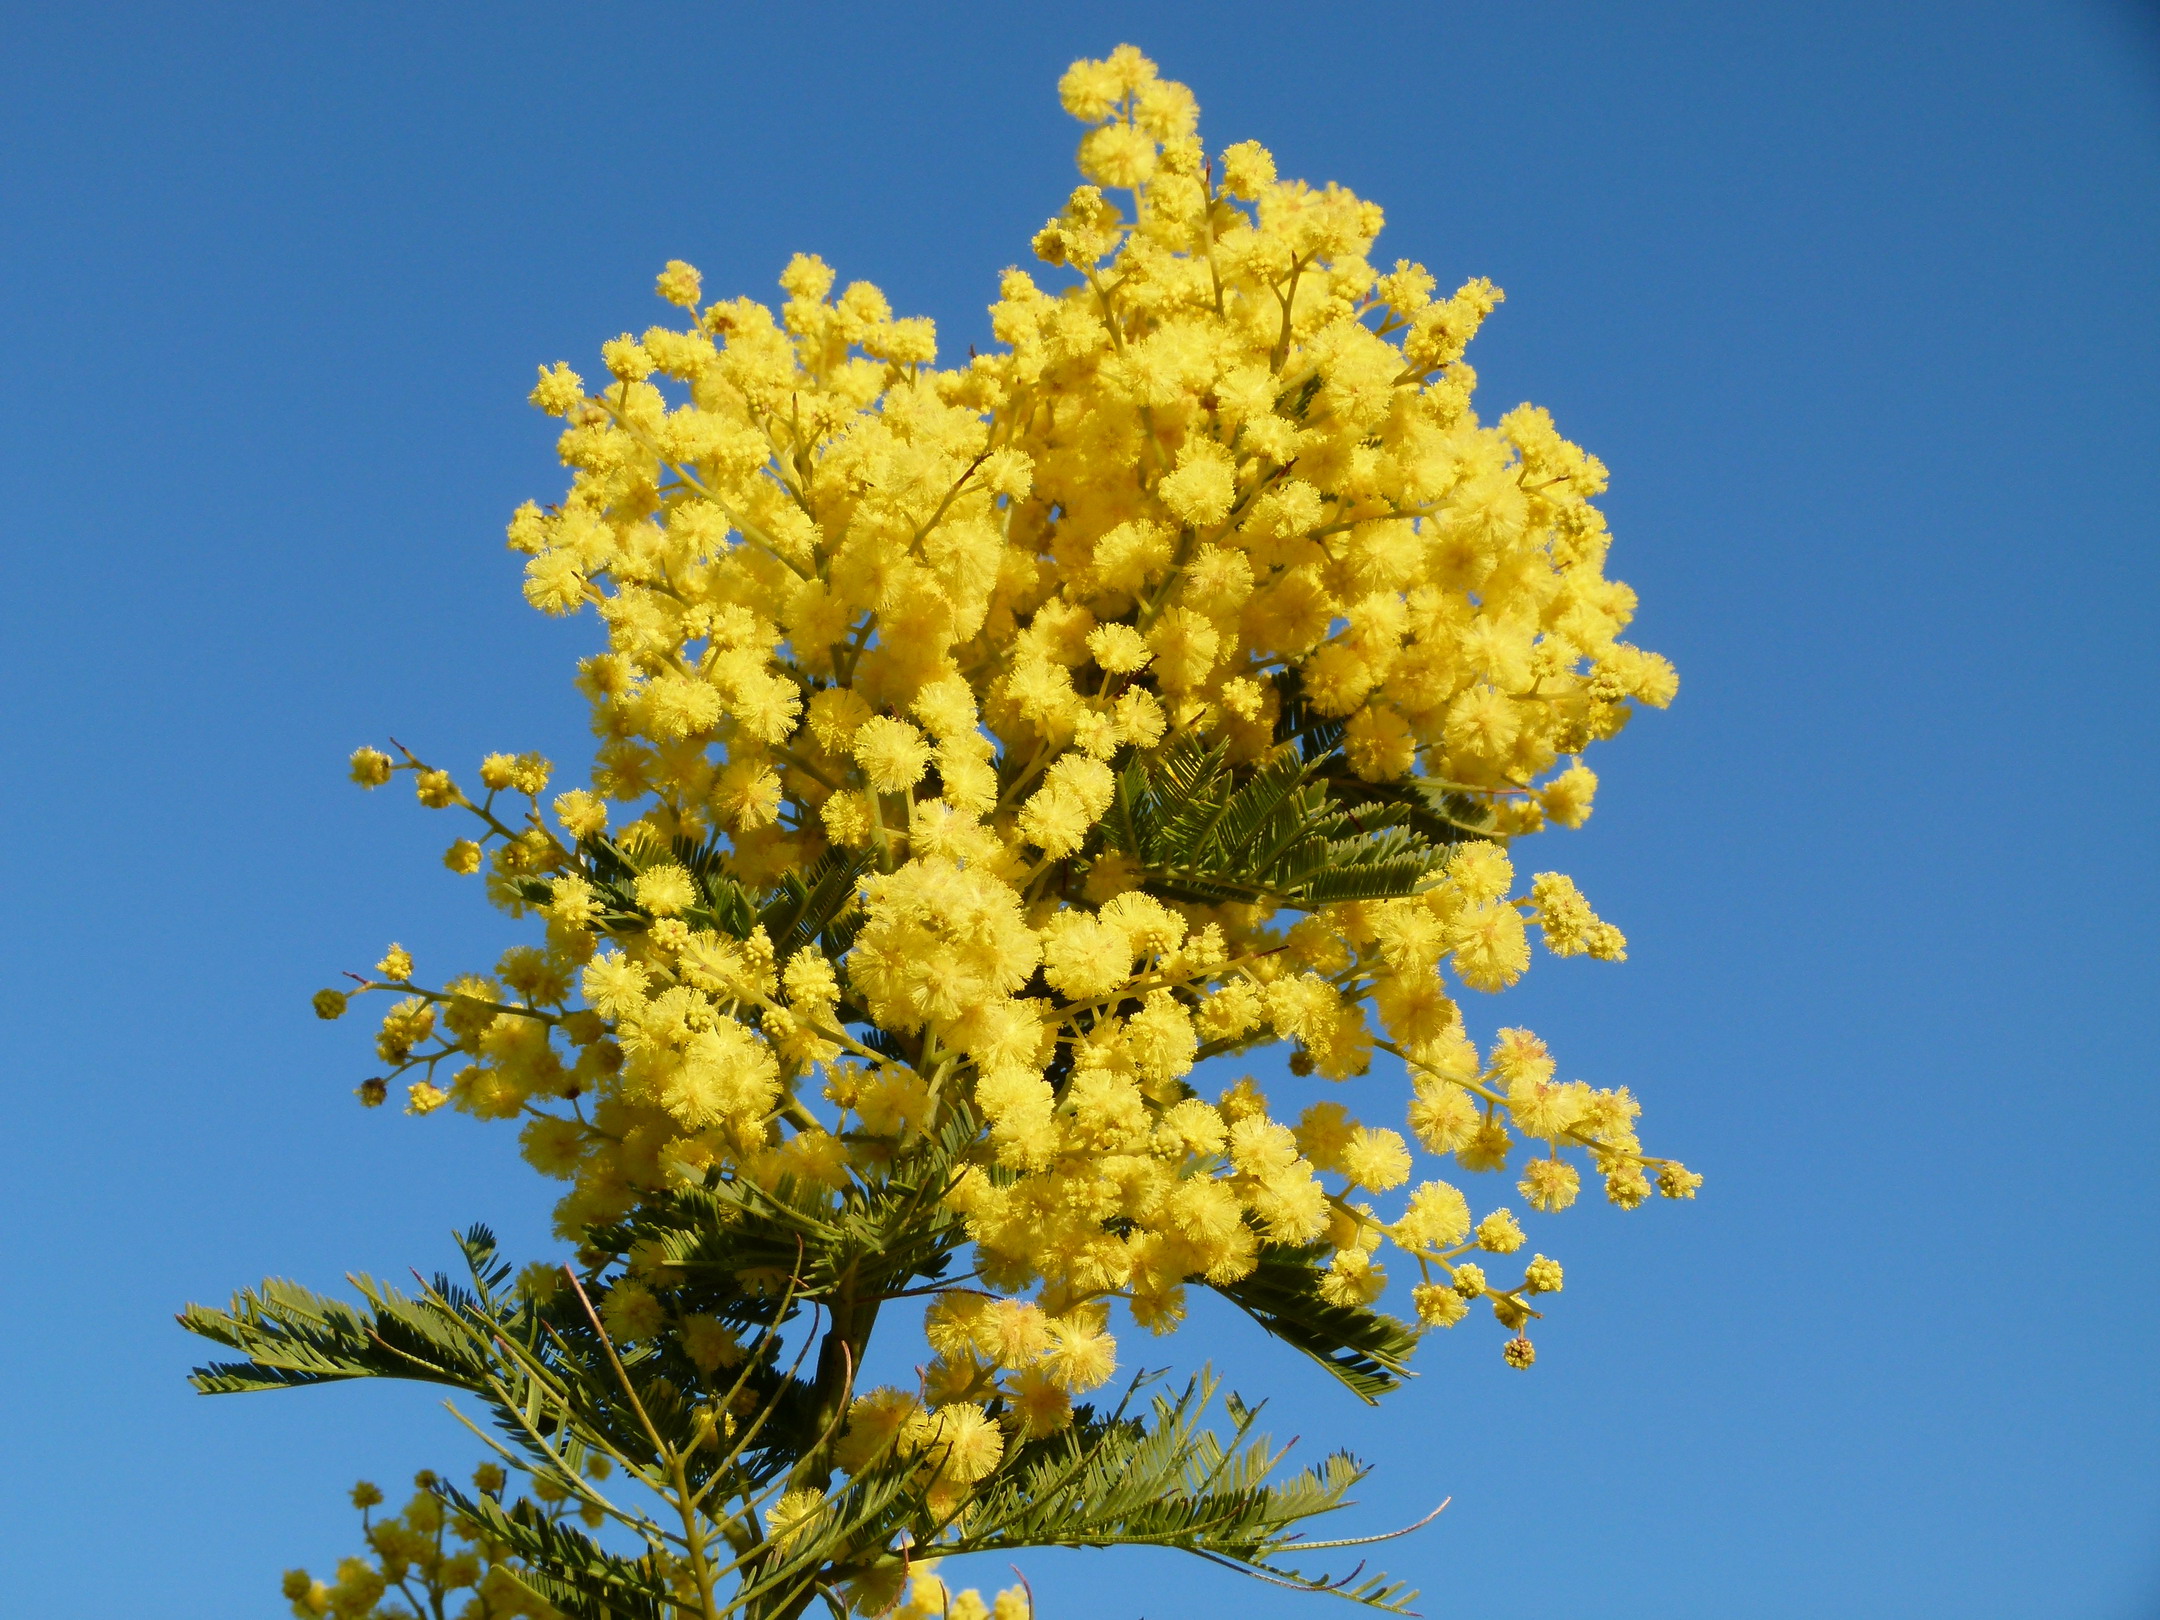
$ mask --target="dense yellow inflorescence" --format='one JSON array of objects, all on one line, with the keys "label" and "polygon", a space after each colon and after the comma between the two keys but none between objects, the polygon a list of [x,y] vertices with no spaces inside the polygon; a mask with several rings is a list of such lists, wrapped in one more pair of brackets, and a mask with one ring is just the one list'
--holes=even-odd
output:
[{"label": "dense yellow inflorescence", "polygon": [[[295,1620],[562,1620],[561,1612],[534,1594],[508,1548],[477,1531],[468,1519],[445,1506],[436,1474],[426,1470],[415,1477],[415,1492],[398,1514],[375,1517],[385,1495],[373,1482],[359,1481],[349,1496],[359,1514],[366,1554],[341,1560],[331,1581],[297,1568],[286,1572],[280,1585]],[[1034,1620],[1034,1601],[1024,1581],[986,1602],[978,1590],[955,1591],[936,1573],[943,1561],[932,1555],[899,1565],[883,1611],[894,1620]],[[528,1509],[553,1524],[564,1524],[572,1512],[562,1490],[541,1483]],[[770,1534],[783,1545],[799,1527],[792,1498],[784,1497],[768,1513]],[[502,1502],[507,1481],[503,1468],[487,1462],[471,1476],[474,1491]],[[590,1507],[578,1511],[587,1529],[597,1527],[603,1516]],[[592,1477],[605,1479],[608,1469],[603,1459],[590,1466]],[[806,1503],[823,1503],[818,1492],[796,1492]]]},{"label": "dense yellow inflorescence", "polygon": [[[721,1174],[846,1185],[947,1119],[974,1120],[980,1143],[948,1203],[966,1221],[982,1286],[933,1303],[924,1389],[860,1396],[843,1452],[901,1445],[956,1490],[994,1469],[1007,1431],[1049,1433],[1116,1368],[1112,1304],[1157,1333],[1181,1320],[1188,1281],[1235,1282],[1267,1243],[1328,1246],[1327,1293],[1346,1305],[1381,1301],[1392,1251],[1412,1268],[1408,1313],[1450,1327],[1482,1299],[1530,1360],[1522,1328],[1562,1271],[1541,1255],[1511,1284],[1485,1271],[1526,1241],[1509,1209],[1484,1212],[1420,1157],[1515,1175],[1521,1202],[1547,1213],[1574,1203],[1587,1166],[1615,1205],[1692,1195],[1699,1178],[1640,1149],[1633,1096],[1561,1079],[1544,1044],[1519,1028],[1474,1045],[1450,985],[1499,992],[1528,968],[1534,931],[1552,953],[1619,960],[1625,941],[1561,874],[1518,875],[1510,840],[1587,817],[1596,780],[1579,756],[1676,690],[1669,664],[1620,640],[1635,594],[1605,575],[1604,469],[1531,405],[1481,423],[1464,349],[1502,295],[1482,279],[1441,298],[1422,266],[1371,262],[1381,210],[1340,188],[1283,180],[1257,143],[1205,157],[1192,96],[1127,47],[1064,78],[1087,182],[1033,240],[1040,270],[1006,270],[990,314],[999,349],[940,369],[932,327],[806,256],[786,267],[782,305],[704,300],[697,271],[675,262],[658,279],[680,320],[604,344],[605,381],[546,369],[532,400],[562,420],[568,495],[510,521],[533,607],[600,618],[608,644],[578,669],[600,744],[588,784],[553,795],[546,760],[492,755],[473,787],[407,753],[354,756],[363,785],[409,774],[423,803],[480,817],[445,859],[546,932],[483,974],[428,988],[394,946],[366,987],[395,993],[365,1097],[522,1122],[526,1158],[571,1184],[557,1220],[571,1242],[653,1191]],[[1287,679],[1316,713],[1338,719],[1358,779],[1431,783],[1469,818],[1442,869],[1410,897],[1289,909],[1165,902],[1099,835],[1123,766],[1197,736],[1241,766],[1268,759]],[[748,891],[767,891],[837,849],[861,854],[859,933],[839,956],[690,924],[701,888],[682,851],[702,842]],[[1285,1040],[1296,1072],[1349,1082],[1387,1052],[1410,1078],[1278,1118],[1250,1078],[1209,1099],[1187,1083],[1198,1060]],[[574,857],[603,838],[635,869],[629,927]],[[666,1324],[662,1301],[630,1281],[609,1294],[610,1329],[632,1339]]]},{"label": "dense yellow inflorescence", "polygon": [[[436,1475],[425,1471],[415,1477],[415,1492],[399,1513],[377,1518],[373,1511],[385,1502],[380,1488],[363,1480],[352,1488],[350,1500],[361,1517],[366,1554],[340,1560],[334,1581],[321,1580],[302,1568],[286,1572],[281,1586],[296,1620],[474,1620],[563,1620],[559,1611],[538,1598],[516,1578],[505,1547],[478,1531],[467,1519],[444,1504]],[[480,1465],[471,1479],[476,1492],[500,1500],[506,1484],[505,1472],[493,1463]],[[559,1523],[568,1510],[561,1494],[549,1490],[535,1506],[540,1516]]]}]

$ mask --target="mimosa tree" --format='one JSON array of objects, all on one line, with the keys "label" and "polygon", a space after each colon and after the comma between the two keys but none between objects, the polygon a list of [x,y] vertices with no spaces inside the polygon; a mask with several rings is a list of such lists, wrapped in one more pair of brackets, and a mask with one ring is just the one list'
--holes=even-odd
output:
[{"label": "mimosa tree", "polygon": [[[493,754],[468,777],[401,747],[352,756],[363,787],[399,782],[465,824],[445,860],[532,932],[488,971],[436,975],[395,945],[357,988],[316,998],[325,1019],[359,995],[388,998],[362,1100],[512,1123],[529,1164],[566,1184],[555,1219],[571,1263],[514,1269],[475,1228],[462,1275],[410,1293],[360,1279],[357,1304],[275,1282],[182,1320],[239,1355],[196,1375],[214,1393],[375,1376],[432,1381],[477,1399],[498,1457],[468,1490],[436,1479],[331,1583],[288,1580],[303,1615],[445,1611],[632,1617],[981,1614],[926,1569],[940,1555],[1055,1545],[1163,1545],[1390,1608],[1407,1595],[1382,1577],[1340,1586],[1312,1568],[1301,1530],[1361,1477],[1346,1455],[1285,1477],[1244,1404],[1206,1426],[1211,1377],[1151,1393],[1117,1381],[1134,1334],[1169,1335],[1208,1289],[1369,1401],[1395,1387],[1423,1336],[1489,1312],[1511,1366],[1532,1365],[1530,1326],[1563,1282],[1514,1214],[1568,1209],[1587,1175],[1614,1205],[1692,1196],[1700,1178],[1643,1150],[1630,1091],[1563,1080],[1537,1036],[1463,1015],[1548,953],[1619,961],[1625,942],[1561,873],[1518,874],[1516,844],[1589,816],[1596,780],[1582,756],[1676,690],[1670,665],[1622,640],[1635,594],[1605,574],[1604,468],[1528,404],[1482,422],[1464,349],[1502,294],[1479,279],[1442,298],[1421,265],[1373,263],[1381,210],[1340,188],[1283,180],[1257,143],[1206,154],[1191,93],[1127,47],[1064,77],[1085,181],[997,286],[994,351],[940,368],[933,328],[807,256],[786,267],[781,306],[706,298],[696,270],[671,262],[657,284],[680,318],[603,344],[604,380],[545,369],[531,399],[561,421],[568,494],[510,519],[535,609],[594,616],[606,640],[576,670],[598,742],[590,773],[566,788],[535,754]],[[1290,1117],[1249,1078],[1203,1094],[1198,1064],[1275,1045],[1335,1094]],[[865,1377],[873,1335],[922,1327],[918,1369],[904,1386]]]}]

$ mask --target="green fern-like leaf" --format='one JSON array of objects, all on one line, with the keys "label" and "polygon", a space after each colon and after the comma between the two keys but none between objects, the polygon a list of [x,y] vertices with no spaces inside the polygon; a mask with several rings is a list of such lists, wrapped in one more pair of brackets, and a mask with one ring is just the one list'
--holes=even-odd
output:
[{"label": "green fern-like leaf", "polygon": [[573,1527],[544,1515],[528,1500],[508,1509],[488,1495],[467,1495],[446,1483],[435,1488],[444,1501],[494,1543],[508,1550],[515,1563],[498,1559],[495,1564],[524,1588],[572,1620],[678,1620],[680,1612],[668,1583],[649,1557],[633,1559],[611,1553]]},{"label": "green fern-like leaf", "polygon": [[1126,767],[1102,829],[1108,846],[1139,863],[1145,887],[1168,898],[1204,903],[1271,901],[1305,908],[1331,902],[1399,897],[1416,892],[1441,857],[1441,850],[1423,834],[1402,826],[1403,815],[1383,804],[1356,813],[1334,798],[1319,763],[1286,746],[1260,765],[1242,773],[1227,766],[1225,747],[1188,740]]},{"label": "green fern-like leaf", "polygon": [[1339,1305],[1326,1299],[1320,1291],[1322,1247],[1295,1248],[1265,1245],[1255,1270],[1241,1281],[1217,1288],[1270,1333],[1311,1357],[1370,1405],[1410,1375],[1408,1361],[1417,1344],[1417,1333],[1395,1318],[1361,1307]]},{"label": "green fern-like leaf", "polygon": [[1024,1547],[1145,1545],[1176,1548],[1255,1576],[1308,1590],[1329,1592],[1386,1612],[1405,1613],[1414,1593],[1382,1576],[1360,1581],[1305,1573],[1283,1562],[1298,1552],[1303,1522],[1338,1508],[1366,1469],[1343,1452],[1286,1478],[1275,1477],[1285,1455],[1255,1431],[1259,1412],[1229,1398],[1230,1434],[1221,1436],[1201,1423],[1218,1385],[1205,1372],[1176,1396],[1156,1395],[1145,1418],[1126,1416],[1140,1379],[1109,1417],[1080,1419],[1062,1435],[1025,1447],[979,1496],[977,1508],[952,1544],[954,1551],[1016,1550]]},{"label": "green fern-like leaf", "polygon": [[800,949],[818,943],[835,959],[845,952],[860,926],[859,913],[855,915],[857,882],[872,863],[872,852],[834,848],[803,873],[788,872],[760,909],[757,917],[771,939],[777,959],[784,962]]}]

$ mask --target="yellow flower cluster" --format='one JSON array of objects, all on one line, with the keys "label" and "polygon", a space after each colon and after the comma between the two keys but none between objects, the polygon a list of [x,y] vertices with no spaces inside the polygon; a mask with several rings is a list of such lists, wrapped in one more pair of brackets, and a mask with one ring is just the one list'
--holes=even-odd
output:
[{"label": "yellow flower cluster", "polygon": [[[934,1302],[925,1389],[862,1395],[845,1446],[902,1449],[955,1492],[995,1467],[1002,1430],[1048,1433],[1116,1366],[1111,1303],[1154,1332],[1179,1322],[1189,1282],[1236,1283],[1270,1245],[1325,1245],[1331,1300],[1380,1302],[1391,1247],[1417,1268],[1407,1306],[1424,1325],[1452,1326],[1480,1299],[1517,1335],[1562,1271],[1540,1255],[1511,1286],[1481,1268],[1525,1243],[1516,1218],[1419,1169],[1421,1151],[1474,1173],[1516,1168],[1520,1200],[1544,1213],[1574,1202],[1587,1164],[1616,1205],[1692,1195],[1699,1177],[1641,1150],[1632,1095],[1562,1080],[1546,1047],[1522,1029],[1474,1045],[1450,985],[1499,992],[1528,968],[1534,932],[1555,955],[1621,959],[1625,940],[1556,872],[1519,884],[1510,841],[1588,816],[1597,779],[1579,756],[1676,690],[1670,665],[1622,640],[1635,594],[1605,575],[1604,468],[1530,405],[1481,422],[1464,350],[1502,294],[1478,279],[1441,298],[1421,265],[1372,261],[1381,210],[1340,188],[1282,179],[1257,143],[1206,155],[1191,94],[1127,47],[1065,75],[1086,181],[1033,240],[1039,270],[1006,270],[990,315],[999,348],[941,369],[932,327],[808,256],[786,267],[781,305],[705,300],[697,271],[673,262],[658,280],[681,319],[605,343],[599,384],[555,365],[531,398],[560,419],[568,495],[510,520],[533,607],[598,616],[607,644],[578,667],[599,747],[588,783],[548,799],[548,762],[504,754],[482,762],[477,794],[410,753],[353,756],[363,786],[409,774],[422,802],[480,818],[445,860],[546,931],[483,974],[427,988],[394,946],[366,987],[394,992],[368,1102],[404,1078],[409,1106],[520,1120],[529,1161],[570,1184],[558,1225],[573,1242],[654,1191],[721,1175],[846,1186],[957,1119],[979,1138],[947,1205],[966,1224],[982,1286]],[[1183,900],[1106,832],[1125,771],[1199,742],[1239,770],[1278,759],[1290,704],[1338,732],[1350,784],[1415,786],[1452,826],[1447,857],[1414,894],[1312,906]],[[1400,1130],[1326,1101],[1284,1120],[1249,1079],[1210,1099],[1188,1083],[1198,1061],[1285,1040],[1296,1072],[1349,1082],[1387,1052],[1410,1076],[1372,1099]],[[835,881],[851,891],[841,923],[782,939],[743,909]]]},{"label": "yellow flower cluster", "polygon": [[[415,1478],[416,1491],[399,1514],[377,1520],[371,1512],[385,1500],[379,1487],[364,1481],[354,1485],[350,1499],[360,1513],[367,1555],[341,1559],[333,1582],[313,1577],[304,1568],[287,1571],[281,1585],[296,1620],[524,1620],[562,1620],[558,1611],[517,1580],[507,1559],[508,1549],[482,1535],[461,1515],[451,1512],[437,1493],[438,1481],[430,1471]],[[507,1481],[502,1468],[483,1463],[472,1479],[481,1494],[499,1498]],[[551,1520],[561,1517],[564,1505],[559,1497],[539,1510]]]},{"label": "yellow flower cluster", "polygon": [[918,1562],[906,1590],[905,1601],[892,1612],[894,1620],[1034,1620],[1035,1612],[1032,1595],[1024,1583],[999,1592],[993,1601],[986,1603],[978,1589],[965,1589],[955,1593],[935,1571],[938,1560],[931,1559]]}]

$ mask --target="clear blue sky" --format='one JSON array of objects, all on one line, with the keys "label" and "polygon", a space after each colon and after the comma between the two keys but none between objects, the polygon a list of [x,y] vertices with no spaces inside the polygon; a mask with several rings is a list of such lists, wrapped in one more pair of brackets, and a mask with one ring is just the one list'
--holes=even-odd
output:
[{"label": "clear blue sky", "polygon": [[[1605,751],[1598,814],[1556,854],[1634,941],[1625,967],[1549,963],[1476,1020],[1533,1022],[1582,1076],[1638,1090],[1655,1140],[1710,1177],[1696,1205],[1573,1212],[1539,1236],[1570,1268],[1532,1376],[1508,1374],[1483,1330],[1430,1344],[1423,1378],[1375,1415],[1220,1317],[1182,1343],[1275,1404],[1279,1431],[1353,1444],[1379,1466],[1352,1528],[1386,1528],[1453,1494],[1437,1526],[1385,1552],[1435,1615],[2137,1617],[2160,1614],[2160,1105],[2154,1051],[2156,505],[2160,439],[2160,31],[2149,10],[2072,4],[760,6],[54,6],[13,4],[0,51],[0,492],[4,886],[6,1450],[0,1485],[0,1608],[44,1619],[277,1615],[277,1571],[351,1549],[342,1485],[466,1457],[459,1432],[418,1392],[366,1388],[208,1402],[181,1383],[195,1352],[168,1313],[273,1271],[315,1282],[447,1261],[449,1228],[485,1216],[524,1246],[544,1233],[544,1194],[497,1131],[355,1108],[364,1032],[312,1019],[307,994],[397,937],[437,964],[493,956],[498,932],[436,860],[442,823],[342,785],[343,754],[389,733],[453,762],[499,746],[578,756],[583,722],[564,675],[591,632],[525,610],[500,525],[517,500],[559,491],[546,424],[521,402],[535,367],[657,318],[652,275],[680,255],[716,290],[764,293],[792,250],[811,249],[938,321],[949,355],[987,337],[983,305],[1074,179],[1056,73],[1129,38],[1197,90],[1212,145],[1260,137],[1290,173],[1343,181],[1389,210],[1382,250],[1508,289],[1474,354],[1489,406],[1534,398],[1613,467],[1614,570],[1642,591],[1641,638],[1679,663],[1682,698]],[[1330,1607],[1157,1556],[1065,1555],[1031,1562],[1046,1616],[1321,1615]]]}]

